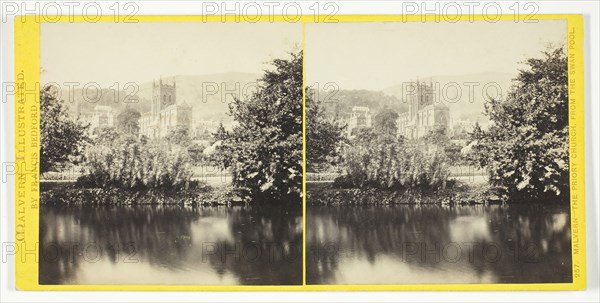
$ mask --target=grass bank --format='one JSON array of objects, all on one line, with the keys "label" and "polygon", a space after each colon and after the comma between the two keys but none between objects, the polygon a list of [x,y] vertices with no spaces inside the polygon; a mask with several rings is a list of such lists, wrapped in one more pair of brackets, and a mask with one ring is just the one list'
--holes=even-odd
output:
[{"label": "grass bank", "polygon": [[307,198],[306,200],[308,205],[383,205],[406,204],[428,204],[451,205],[499,204],[506,203],[507,198],[500,190],[493,188],[486,184],[478,184],[472,185],[460,182],[456,182],[451,188],[441,189],[434,192],[425,190],[417,189],[398,190],[390,189],[366,188],[341,188],[337,187],[332,183],[307,183]]},{"label": "grass bank", "polygon": [[192,188],[175,190],[150,188],[132,189],[126,189],[113,187],[97,188],[87,188],[79,186],[75,183],[53,182],[46,182],[41,186],[40,199],[41,205],[91,206],[104,205],[108,206],[143,205],[174,205],[197,206],[238,205],[248,203],[248,200],[237,194],[236,190],[230,186],[214,187],[202,184]]}]

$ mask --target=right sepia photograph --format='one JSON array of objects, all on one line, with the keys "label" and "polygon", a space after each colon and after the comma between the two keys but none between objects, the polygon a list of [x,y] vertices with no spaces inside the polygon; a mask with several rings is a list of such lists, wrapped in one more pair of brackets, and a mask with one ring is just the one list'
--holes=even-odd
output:
[{"label": "right sepia photograph", "polygon": [[569,283],[573,282],[569,174],[569,132],[567,20],[555,19],[530,23],[513,21],[405,22],[318,23],[306,24],[304,59],[306,99],[306,284],[324,285]]}]

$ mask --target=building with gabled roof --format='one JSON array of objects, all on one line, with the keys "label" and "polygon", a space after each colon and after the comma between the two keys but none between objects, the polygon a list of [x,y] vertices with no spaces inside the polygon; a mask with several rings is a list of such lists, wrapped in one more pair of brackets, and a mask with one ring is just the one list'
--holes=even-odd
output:
[{"label": "building with gabled roof", "polygon": [[167,136],[171,130],[181,127],[185,127],[189,129],[191,125],[192,106],[188,105],[185,101],[179,104],[177,103],[176,92],[176,83],[168,84],[161,79],[157,82],[153,82],[153,91],[151,111],[143,114],[140,120],[140,133],[150,138],[158,138]]}]

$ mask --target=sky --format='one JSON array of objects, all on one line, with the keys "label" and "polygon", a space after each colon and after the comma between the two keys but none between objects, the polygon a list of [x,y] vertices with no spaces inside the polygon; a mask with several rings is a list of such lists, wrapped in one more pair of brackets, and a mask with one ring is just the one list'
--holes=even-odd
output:
[{"label": "sky", "polygon": [[340,89],[365,89],[380,90],[420,77],[445,76],[492,72],[517,74],[517,69],[524,66],[518,63],[529,57],[539,57],[548,43],[565,44],[567,36],[567,22],[562,20],[540,20],[536,23],[516,23],[512,21],[501,21],[494,23],[482,21],[477,22],[435,23],[410,22],[404,23],[322,23],[306,24],[305,66],[307,84],[335,82]]},{"label": "sky", "polygon": [[41,83],[55,82],[62,83],[75,81],[80,83],[95,82],[104,87],[109,87],[116,82],[121,83],[134,82],[141,83],[164,77],[179,75],[200,75],[230,72],[239,72],[260,74],[269,67],[267,63],[273,59],[284,57],[292,50],[301,48],[302,38],[302,25],[297,23],[198,23],[42,23],[41,32]]}]

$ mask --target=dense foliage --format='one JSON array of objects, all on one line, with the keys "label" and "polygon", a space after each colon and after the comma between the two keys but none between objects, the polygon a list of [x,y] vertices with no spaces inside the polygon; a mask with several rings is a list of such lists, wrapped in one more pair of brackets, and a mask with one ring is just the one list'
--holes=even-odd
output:
[{"label": "dense foliage", "polygon": [[488,168],[491,184],[505,187],[512,197],[530,200],[557,198],[568,199],[569,191],[568,118],[568,73],[567,58],[563,47],[546,51],[542,59],[534,58],[526,60],[528,68],[520,71],[513,83],[513,86],[504,100],[494,99],[486,104],[486,111],[494,125],[485,131],[477,127],[471,136],[477,143],[474,149],[479,166]]},{"label": "dense foliage", "polygon": [[438,148],[443,151],[450,165],[461,165],[468,164],[466,157],[461,152],[462,147],[456,143],[452,142],[445,129],[441,128],[438,128],[431,130],[421,138],[420,137],[421,144],[434,145]]},{"label": "dense foliage", "polygon": [[165,138],[169,143],[185,147],[190,147],[193,143],[193,141],[188,127],[182,126],[177,126],[169,131],[169,132]]},{"label": "dense foliage", "polygon": [[339,178],[335,182],[343,186],[362,187],[372,187],[386,189],[406,189],[417,188],[433,190],[445,187],[449,176],[449,167],[444,151],[428,145],[421,144],[417,141],[406,141],[388,133],[383,129],[384,133],[378,133],[372,129],[364,129],[359,132],[346,151],[345,160],[346,175]]},{"label": "dense foliage", "polygon": [[317,100],[314,96],[314,91],[307,89],[306,98],[306,159],[308,171],[317,171],[327,164],[334,164],[339,156],[341,145],[344,141],[343,131],[345,127],[338,124],[332,118],[327,116],[321,101]]},{"label": "dense foliage", "polygon": [[297,198],[301,196],[302,170],[302,99],[303,95],[302,52],[294,53],[287,59],[277,59],[272,62],[274,69],[266,71],[256,92],[246,100],[234,99],[230,105],[230,112],[236,123],[230,132],[221,133],[222,137],[217,146],[217,153],[224,155],[219,159],[229,159],[220,163],[226,168],[231,169],[233,176],[233,185],[246,191],[251,196],[264,200],[281,200],[281,198]]},{"label": "dense foliage", "polygon": [[397,133],[397,120],[399,116],[394,110],[390,110],[386,107],[377,113],[373,118],[373,127],[376,132],[382,134],[395,136]]},{"label": "dense foliage", "polygon": [[56,88],[52,86],[48,86],[40,91],[40,173],[47,172],[56,165],[68,162],[76,163],[82,157],[85,144],[89,141],[87,134],[87,129],[90,125],[84,125],[80,121],[71,119],[63,100],[56,99]]},{"label": "dense foliage", "polygon": [[315,99],[319,100],[329,115],[341,117],[346,113],[351,112],[354,106],[368,107],[375,112],[385,109],[399,113],[404,112],[408,110],[408,105],[404,102],[396,97],[380,91],[362,90],[348,90],[340,89],[331,83],[321,84],[321,90],[315,93]]},{"label": "dense foliage", "polygon": [[118,131],[112,128],[106,128],[101,131],[94,145],[88,148],[85,166],[88,174],[80,178],[79,182],[89,186],[103,187],[108,186],[124,188],[160,188],[173,189],[187,187],[192,176],[191,159],[185,146],[178,145],[165,140],[149,140]]},{"label": "dense foliage", "polygon": [[141,115],[139,111],[128,106],[127,106],[116,116],[116,127],[123,132],[130,134],[135,135],[139,134],[140,130],[140,126],[139,122]]}]

